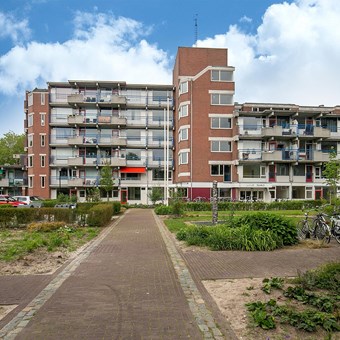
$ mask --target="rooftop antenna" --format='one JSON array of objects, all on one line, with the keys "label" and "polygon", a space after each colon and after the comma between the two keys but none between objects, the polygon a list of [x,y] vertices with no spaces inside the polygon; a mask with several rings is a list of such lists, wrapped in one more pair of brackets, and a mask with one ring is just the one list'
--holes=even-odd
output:
[{"label": "rooftop antenna", "polygon": [[194,19],[195,31],[195,41],[194,46],[197,47],[198,33],[198,14],[196,14]]}]

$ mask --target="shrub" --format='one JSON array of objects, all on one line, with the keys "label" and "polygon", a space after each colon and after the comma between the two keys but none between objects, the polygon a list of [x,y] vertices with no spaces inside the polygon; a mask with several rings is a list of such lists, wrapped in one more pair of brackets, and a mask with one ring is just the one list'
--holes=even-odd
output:
[{"label": "shrub", "polygon": [[224,250],[267,251],[282,247],[282,239],[270,230],[266,230],[254,229],[246,225],[241,227],[231,228],[224,225],[220,225],[218,226],[192,226],[180,229],[176,235],[177,239],[186,241],[188,245],[207,246],[213,250]]},{"label": "shrub", "polygon": [[154,210],[157,215],[170,215],[172,212],[172,207],[170,206],[163,205],[159,205],[157,206],[156,206]]},{"label": "shrub", "polygon": [[297,243],[297,232],[296,227],[291,221],[284,217],[269,213],[265,212],[253,212],[239,217],[234,219],[235,226],[238,227],[246,225],[253,229],[270,230],[282,239],[283,245],[292,245]]},{"label": "shrub", "polygon": [[65,226],[65,222],[33,222],[35,223],[31,223],[27,226],[27,230],[32,232],[35,231],[41,231],[46,232],[54,230],[56,230]]},{"label": "shrub", "polygon": [[95,226],[102,227],[109,223],[113,214],[113,206],[112,204],[108,204],[102,203],[104,204],[99,204],[94,206],[89,210],[87,218],[87,224],[90,226]]},{"label": "shrub", "polygon": [[113,207],[113,213],[116,214],[120,213],[121,209],[121,203],[117,201],[116,201],[112,203]]}]

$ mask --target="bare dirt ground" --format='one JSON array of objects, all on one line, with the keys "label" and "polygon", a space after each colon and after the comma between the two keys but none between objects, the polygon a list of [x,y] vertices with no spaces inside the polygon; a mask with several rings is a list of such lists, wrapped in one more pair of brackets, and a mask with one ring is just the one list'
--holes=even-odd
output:
[{"label": "bare dirt ground", "polygon": [[[251,302],[260,301],[264,302],[274,298],[278,304],[288,303],[293,306],[295,302],[290,302],[282,295],[282,291],[274,289],[269,296],[261,290],[263,278],[247,278],[245,279],[240,279],[208,281],[203,282],[205,287],[214,300],[239,339],[246,340],[257,340],[261,339],[272,340],[285,340],[296,339],[307,340],[326,339],[327,333],[321,330],[317,332],[309,333],[304,331],[300,331],[288,325],[282,326],[278,324],[276,329],[272,330],[262,330],[261,328],[252,326],[251,321],[248,316],[245,304]],[[339,335],[333,335],[331,339],[340,339]]]}]

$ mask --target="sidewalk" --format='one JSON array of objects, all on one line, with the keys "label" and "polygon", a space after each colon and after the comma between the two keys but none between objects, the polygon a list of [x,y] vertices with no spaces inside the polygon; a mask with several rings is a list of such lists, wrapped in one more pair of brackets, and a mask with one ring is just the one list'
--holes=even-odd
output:
[{"label": "sidewalk", "polygon": [[172,339],[202,339],[202,333],[189,307],[187,300],[175,271],[166,247],[151,210],[131,209],[108,233],[87,255],[80,255],[78,261],[72,268],[60,273],[30,305],[23,310],[19,321],[11,332],[6,333],[5,339]]}]

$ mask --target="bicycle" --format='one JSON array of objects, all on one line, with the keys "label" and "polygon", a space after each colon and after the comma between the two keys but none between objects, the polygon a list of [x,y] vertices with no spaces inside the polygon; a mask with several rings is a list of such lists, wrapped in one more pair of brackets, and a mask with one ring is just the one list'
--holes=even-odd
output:
[{"label": "bicycle", "polygon": [[299,240],[303,240],[311,237],[311,235],[315,236],[314,231],[312,229],[308,220],[309,219],[308,212],[307,212],[304,214],[305,216],[304,220],[299,221],[297,225],[297,231]]},{"label": "bicycle", "polygon": [[325,217],[329,217],[329,216],[323,213],[319,213],[321,214],[318,214],[319,218],[320,219],[316,220],[315,232],[318,239],[322,240],[323,243],[330,243],[331,238],[333,237],[340,245],[340,218],[338,214],[333,214],[330,218],[330,222],[331,226],[327,223]]}]

